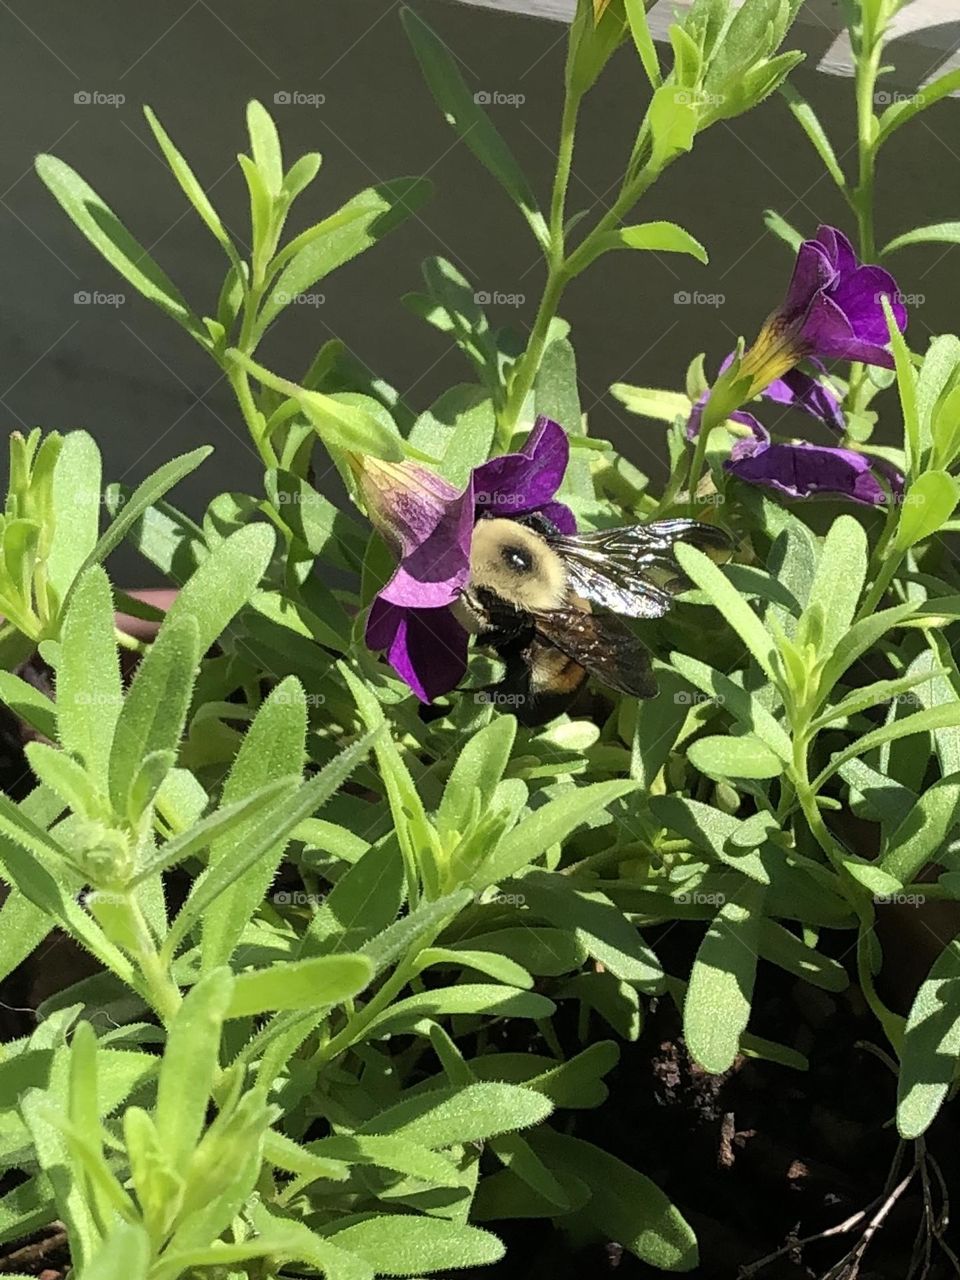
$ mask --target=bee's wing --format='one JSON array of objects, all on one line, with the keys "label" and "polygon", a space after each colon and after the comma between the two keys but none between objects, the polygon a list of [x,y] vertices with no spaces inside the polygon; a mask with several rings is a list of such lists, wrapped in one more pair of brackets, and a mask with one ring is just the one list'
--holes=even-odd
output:
[{"label": "bee's wing", "polygon": [[597,615],[575,608],[544,611],[533,615],[537,633],[605,684],[621,693],[640,698],[654,698],[658,691],[647,650],[626,626],[618,618],[608,615]]},{"label": "bee's wing", "polygon": [[675,543],[686,541],[713,555],[730,554],[730,539],[722,530],[692,520],[672,519],[646,525],[626,526],[568,536],[547,536],[546,540],[563,559],[570,587],[575,594],[622,615],[647,619],[662,617],[671,608],[672,594],[691,585],[681,572],[673,554]]}]

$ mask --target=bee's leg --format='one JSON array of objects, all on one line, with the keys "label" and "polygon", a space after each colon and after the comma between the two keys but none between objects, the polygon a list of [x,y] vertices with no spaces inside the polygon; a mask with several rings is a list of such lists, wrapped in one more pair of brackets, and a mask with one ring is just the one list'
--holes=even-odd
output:
[{"label": "bee's leg", "polygon": [[548,537],[555,537],[560,535],[560,529],[548,518],[539,512],[535,512],[519,517],[518,522],[531,529],[535,532]]}]

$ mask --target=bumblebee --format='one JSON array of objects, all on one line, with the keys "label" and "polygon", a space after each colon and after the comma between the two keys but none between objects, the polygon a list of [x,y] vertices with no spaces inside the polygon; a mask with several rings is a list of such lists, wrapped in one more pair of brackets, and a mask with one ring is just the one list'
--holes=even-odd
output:
[{"label": "bumblebee", "polygon": [[506,665],[505,679],[487,691],[495,702],[510,709],[525,726],[541,725],[568,709],[591,675],[611,689],[638,698],[652,698],[658,693],[648,651],[617,615],[641,619],[661,618],[671,607],[673,594],[690,586],[672,554],[676,542],[689,542],[717,559],[729,558],[732,543],[724,530],[683,518],[567,536],[541,515],[516,519],[484,517],[474,527],[468,584],[454,608],[461,625],[475,635],[478,643],[493,649]]}]

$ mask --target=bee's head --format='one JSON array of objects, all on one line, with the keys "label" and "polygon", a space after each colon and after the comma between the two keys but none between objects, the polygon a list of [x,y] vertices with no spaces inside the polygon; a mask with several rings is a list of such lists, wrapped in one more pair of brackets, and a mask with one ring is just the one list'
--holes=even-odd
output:
[{"label": "bee's head", "polygon": [[521,610],[543,610],[561,608],[566,595],[566,575],[561,558],[539,534],[514,520],[493,517],[480,519],[474,529],[470,560],[472,585],[488,590]]}]

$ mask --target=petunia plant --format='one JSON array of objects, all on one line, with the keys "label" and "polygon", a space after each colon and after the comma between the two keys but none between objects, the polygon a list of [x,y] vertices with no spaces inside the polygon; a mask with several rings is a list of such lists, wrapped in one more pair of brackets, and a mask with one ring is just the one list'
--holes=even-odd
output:
[{"label": "petunia plant", "polygon": [[[739,1248],[737,1161],[766,1177],[777,1116],[797,1110],[804,1131],[778,1212],[744,1214],[753,1234],[727,1268],[756,1276],[781,1257],[813,1274],[853,1275],[881,1239],[904,1275],[951,1263],[947,1176],[960,1052],[960,679],[955,650],[960,581],[951,548],[960,474],[960,337],[937,335],[924,350],[908,287],[910,242],[956,239],[955,223],[905,233],[879,249],[873,175],[885,140],[960,83],[954,72],[877,112],[893,0],[850,0],[859,165],[848,178],[816,118],[786,79],[800,55],[784,49],[797,0],[695,0],[669,30],[669,51],[653,42],[643,0],[578,0],[567,35],[557,161],[549,190],[537,193],[439,36],[413,11],[401,19],[430,91],[454,130],[512,201],[543,255],[543,291],[527,334],[497,332],[452,263],[431,257],[407,308],[451,337],[471,373],[429,405],[410,403],[334,338],[300,372],[263,365],[260,342],[297,296],[381,241],[430,191],[418,176],[375,186],[286,239],[289,211],[321,174],[317,154],[288,163],[267,110],[248,107],[249,250],[225,225],[200,179],[149,109],[152,137],[225,268],[221,292],[198,309],[67,163],[41,156],[37,173],[76,225],[128,282],[175,320],[226,376],[264,470],[262,492],[217,494],[204,512],[179,511],[169,493],[211,450],[202,446],[127,489],[86,432],[13,434],[0,563],[0,691],[13,770],[0,807],[0,996],[0,1272],[56,1256],[77,1280],[425,1276],[505,1262],[527,1273],[561,1258],[579,1276],[619,1265],[685,1273]],[[753,108],[784,112],[778,89],[847,200],[850,224],[795,229],[768,218],[793,255],[748,334],[692,360],[683,391],[614,385],[626,408],[666,423],[669,476],[661,492],[614,443],[592,436],[579,397],[574,333],[559,312],[568,285],[608,251],[707,253],[677,222],[633,222],[634,210],[671,164],[695,165],[698,135]],[[644,700],[599,683],[569,710],[536,727],[487,694],[498,660],[471,642],[464,607],[474,549],[494,518],[529,537],[604,539],[654,519],[695,520],[733,553],[723,566],[680,538],[667,561],[620,551],[612,590],[641,583],[657,606],[616,633],[645,646],[659,696]],[[594,220],[570,205],[581,107],[614,56],[635,68],[630,137],[609,209]],[[169,584],[165,611],[116,588],[110,556],[124,542]],[[869,1154],[811,1209],[797,1183],[849,1155],[854,1106],[866,1108]],[[558,590],[584,630],[611,611],[564,580]],[[798,440],[779,430],[785,409],[810,430]],[[897,1200],[910,1238],[898,1253]],[[66,948],[66,972],[43,967]]]}]

